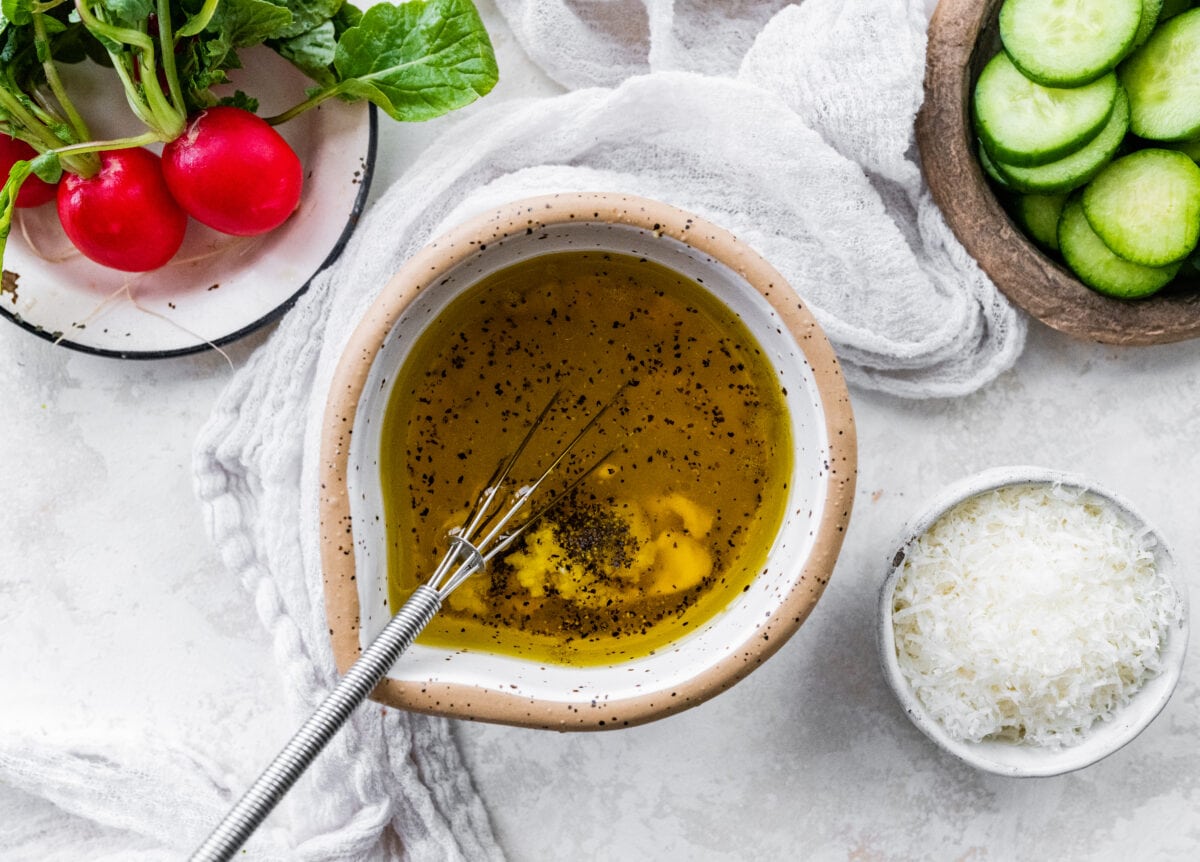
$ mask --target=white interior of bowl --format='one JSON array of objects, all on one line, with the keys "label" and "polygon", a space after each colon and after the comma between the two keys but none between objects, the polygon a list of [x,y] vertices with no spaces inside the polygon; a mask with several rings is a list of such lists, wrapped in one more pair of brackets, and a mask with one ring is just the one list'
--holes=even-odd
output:
[{"label": "white interior of bowl", "polygon": [[[1056,775],[1087,767],[1124,746],[1148,726],[1168,702],[1181,674],[1189,634],[1187,585],[1180,576],[1174,556],[1164,538],[1123,499],[1082,476],[1036,467],[1005,467],[986,471],[948,486],[906,525],[878,599],[878,639],[881,661],[887,681],[911,720],[936,744],[981,770],[1016,777],[1039,777]],[[1002,487],[1023,484],[1060,485],[1068,489],[1086,491],[1109,502],[1121,512],[1131,525],[1148,530],[1152,536],[1157,569],[1174,584],[1183,604],[1181,624],[1171,632],[1163,654],[1164,671],[1147,682],[1126,707],[1117,712],[1110,721],[1095,724],[1083,741],[1070,747],[1052,748],[986,740],[976,743],[959,741],[950,735],[916,697],[899,668],[891,616],[894,587],[903,565],[905,547],[931,527],[948,509],[976,495]]]},{"label": "white interior of bowl", "polygon": [[396,369],[400,367],[419,333],[453,298],[485,276],[527,257],[565,251],[600,250],[648,258],[702,283],[746,322],[767,357],[776,365],[780,383],[787,393],[794,447],[788,510],[764,572],[723,613],[685,638],[651,656],[615,665],[582,668],[551,665],[475,651],[449,651],[417,644],[397,662],[389,675],[398,680],[446,682],[487,688],[541,700],[587,703],[598,697],[615,700],[667,689],[693,677],[752,640],[758,627],[795,584],[814,542],[816,527],[825,502],[829,446],[820,398],[811,368],[795,339],[764,297],[734,271],[674,239],[634,227],[601,223],[574,222],[490,244],[423,290],[402,315],[373,363],[356,412],[347,472],[355,548],[356,578],[361,617],[360,639],[364,648],[381,630],[393,614],[388,605],[387,559],[378,458],[382,420]]}]

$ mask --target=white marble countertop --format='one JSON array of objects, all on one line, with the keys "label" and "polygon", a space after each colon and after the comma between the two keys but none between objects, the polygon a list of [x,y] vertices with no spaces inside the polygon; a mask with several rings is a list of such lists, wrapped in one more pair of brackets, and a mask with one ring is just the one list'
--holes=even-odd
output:
[{"label": "white marble countertop", "polygon": [[[607,859],[1171,859],[1200,859],[1200,693],[1192,654],[1175,697],[1155,723],[1123,751],[1079,773],[1051,779],[1011,780],[979,773],[938,752],[905,718],[884,684],[874,654],[874,598],[901,522],[946,482],[987,467],[1025,462],[1087,474],[1126,496],[1163,529],[1194,584],[1199,580],[1200,350],[1195,343],[1133,350],[1082,344],[1034,324],[1026,351],[1014,369],[976,395],[954,400],[908,402],[852,392],[860,438],[858,494],[845,548],[829,588],[809,621],[775,657],[732,690],[685,713],[640,728],[573,736],[462,723],[456,728],[504,849],[516,860]],[[185,720],[199,727],[215,712],[243,714],[248,738],[269,758],[292,732],[274,713],[279,686],[269,646],[249,600],[222,568],[203,530],[189,472],[192,440],[232,371],[216,354],[148,363],[101,359],[58,348],[5,324],[0,332],[0,402],[6,452],[0,463],[0,627],[0,719],[20,724],[26,716],[104,714],[98,720],[178,721],[179,702],[192,704]],[[418,128],[382,124],[376,196],[438,130],[437,122]],[[506,76],[494,98],[554,92],[490,16]],[[229,350],[236,365],[270,335],[259,332]]]}]

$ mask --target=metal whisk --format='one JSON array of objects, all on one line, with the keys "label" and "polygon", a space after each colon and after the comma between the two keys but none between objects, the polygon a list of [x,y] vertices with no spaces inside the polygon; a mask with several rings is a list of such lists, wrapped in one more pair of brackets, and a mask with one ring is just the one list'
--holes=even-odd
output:
[{"label": "metal whisk", "polygon": [[449,550],[427,582],[419,586],[321,704],[191,857],[192,862],[214,862],[231,859],[335,734],[436,614],[446,597],[467,578],[485,568],[612,454],[610,450],[577,476],[551,500],[509,529],[540,487],[609,408],[616,397],[595,413],[534,482],[516,489],[507,508],[502,508],[515,465],[562,393],[556,392],[539,414],[514,451],[500,463],[461,528],[451,531]]}]

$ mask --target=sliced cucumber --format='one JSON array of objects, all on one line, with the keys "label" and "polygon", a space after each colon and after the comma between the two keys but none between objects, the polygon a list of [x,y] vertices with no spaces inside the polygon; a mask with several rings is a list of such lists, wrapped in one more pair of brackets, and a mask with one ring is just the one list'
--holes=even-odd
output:
[{"label": "sliced cucumber", "polygon": [[1104,129],[1081,149],[1054,162],[1036,167],[1020,167],[1008,165],[999,160],[993,160],[995,171],[1004,178],[1008,186],[1020,192],[1035,194],[1065,192],[1080,187],[1096,176],[1113,157],[1121,146],[1129,126],[1129,99],[1119,90],[1116,104]]},{"label": "sliced cucumber", "polygon": [[1110,162],[1083,191],[1082,205],[1089,224],[1113,252],[1129,261],[1151,267],[1161,266],[1181,260],[1194,250],[1200,237],[1200,167],[1183,153],[1162,149],[1145,149]]},{"label": "sliced cucumber", "polygon": [[1191,140],[1166,144],[1165,146],[1169,148],[1186,154],[1196,162],[1200,163],[1200,140]]},{"label": "sliced cucumber", "polygon": [[980,142],[978,150],[981,165],[985,174],[996,184],[1007,190],[1011,190],[1006,179],[999,173],[993,161],[988,155],[985,146]]},{"label": "sliced cucumber", "polygon": [[1073,89],[1047,88],[1029,80],[1016,68],[1006,54],[1002,52],[989,61],[980,75],[975,87],[974,106],[976,130],[993,157],[1011,165],[1023,167],[1042,165],[1059,159],[1082,147],[1098,134],[1107,122],[1116,101],[1117,84],[1115,75],[1109,73],[1092,83]]},{"label": "sliced cucumber", "polygon": [[1057,234],[1058,226],[1067,198],[1066,193],[1053,195],[1024,195],[1016,201],[1016,210],[1019,220],[1034,240],[1050,250],[1059,251],[1059,246]]},{"label": "sliced cucumber", "polygon": [[1084,284],[1101,293],[1118,298],[1131,299],[1148,296],[1158,291],[1174,278],[1180,267],[1178,263],[1156,268],[1142,266],[1125,260],[1115,255],[1092,229],[1086,217],[1079,196],[1074,196],[1066,203],[1058,228],[1058,239],[1063,258]]},{"label": "sliced cucumber", "polygon": [[1143,0],[1141,22],[1134,40],[1133,47],[1137,47],[1143,44],[1150,36],[1158,22],[1163,9],[1164,0]]},{"label": "sliced cucumber", "polygon": [[1200,137],[1200,9],[1194,9],[1171,18],[1155,30],[1146,43],[1131,54],[1119,67],[1119,76],[1129,95],[1131,106],[1131,128],[1138,136],[1152,140],[1169,141],[1185,140]]},{"label": "sliced cucumber", "polygon": [[1192,0],[1164,0],[1159,18],[1160,22],[1165,21],[1189,9],[1193,5]]},{"label": "sliced cucumber", "polygon": [[1017,68],[1033,81],[1048,87],[1076,87],[1093,81],[1115,68],[1133,46],[1143,19],[1143,0],[1005,0],[999,14],[1000,37],[1006,51]]}]

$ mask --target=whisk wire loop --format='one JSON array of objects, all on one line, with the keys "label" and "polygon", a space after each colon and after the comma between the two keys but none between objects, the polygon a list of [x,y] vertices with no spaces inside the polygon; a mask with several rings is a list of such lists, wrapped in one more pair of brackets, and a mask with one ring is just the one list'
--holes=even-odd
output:
[{"label": "whisk wire loop", "polygon": [[[495,517],[497,510],[492,507],[509,476],[536,433],[561,397],[562,390],[558,389],[552,394],[515,448],[498,464],[496,469],[485,485],[485,490],[467,516],[464,524],[458,534],[472,537]],[[506,517],[511,518],[515,513],[515,507],[510,507]]]},{"label": "whisk wire loop", "polygon": [[[460,534],[450,534],[451,549],[443,562],[448,563],[443,567],[439,567],[440,575],[430,579],[428,585],[437,591],[443,599],[468,578],[485,567],[487,560],[477,546]],[[456,561],[459,565],[446,577]],[[459,558],[465,554],[465,560],[459,562]]]}]

